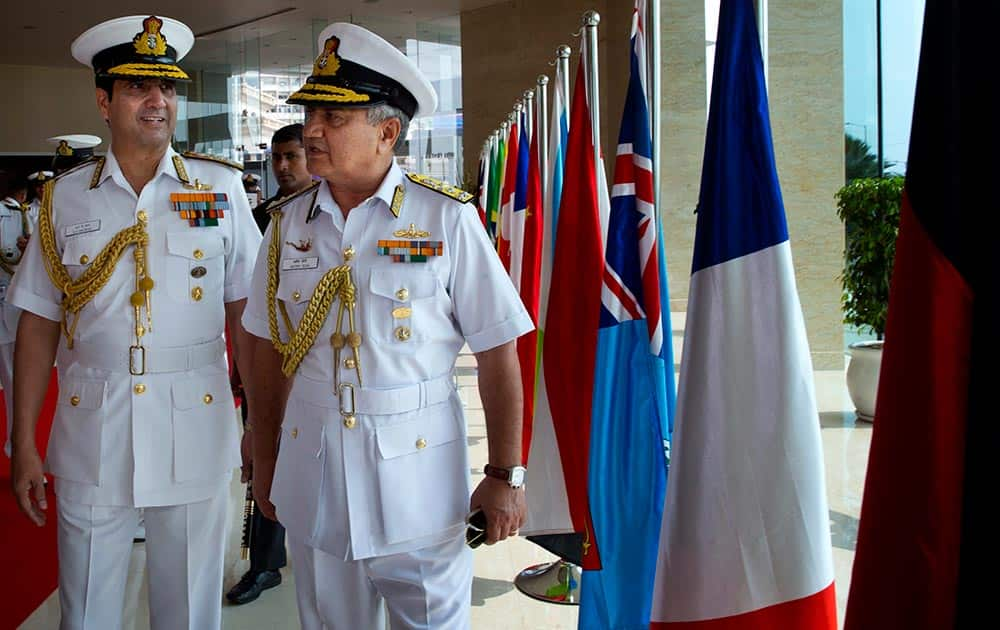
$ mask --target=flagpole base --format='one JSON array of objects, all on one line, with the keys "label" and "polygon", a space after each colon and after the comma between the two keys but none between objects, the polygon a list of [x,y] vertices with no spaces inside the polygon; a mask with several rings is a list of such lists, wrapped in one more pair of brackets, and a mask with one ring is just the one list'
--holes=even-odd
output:
[{"label": "flagpole base", "polygon": [[579,605],[580,595],[581,567],[561,559],[555,561],[531,566],[521,571],[514,579],[514,584],[519,591],[531,598],[549,603],[565,605]]}]

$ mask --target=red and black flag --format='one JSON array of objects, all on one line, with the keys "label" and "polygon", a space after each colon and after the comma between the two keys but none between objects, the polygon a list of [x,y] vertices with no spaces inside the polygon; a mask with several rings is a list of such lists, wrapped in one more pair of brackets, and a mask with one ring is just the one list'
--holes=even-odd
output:
[{"label": "red and black flag", "polygon": [[1000,137],[992,75],[982,64],[993,56],[1000,10],[995,3],[972,3],[955,0],[927,0],[906,179],[891,289],[876,413],[845,625],[845,630],[977,628],[995,616],[996,587],[992,579],[1000,563],[993,506],[1000,493],[1000,417],[990,363],[1000,358],[1000,312],[997,301],[1000,273],[997,254],[997,195],[991,184]]}]

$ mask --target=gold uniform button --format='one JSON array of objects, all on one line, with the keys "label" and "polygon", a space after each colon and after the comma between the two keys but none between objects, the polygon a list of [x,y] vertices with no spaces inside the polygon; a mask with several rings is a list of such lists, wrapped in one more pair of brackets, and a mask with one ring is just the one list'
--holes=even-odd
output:
[{"label": "gold uniform button", "polygon": [[343,423],[344,427],[348,429],[353,429],[356,425],[356,417],[352,415],[344,416]]},{"label": "gold uniform button", "polygon": [[345,368],[352,370],[356,368],[357,364],[356,360],[352,357],[353,358],[346,358],[344,363]]},{"label": "gold uniform button", "polygon": [[410,339],[411,335],[411,331],[409,327],[403,326],[398,326],[394,332],[395,336],[399,341],[404,342]]},{"label": "gold uniform button", "polygon": [[401,288],[395,292],[396,298],[400,301],[407,301],[409,296],[409,291],[405,288]]},{"label": "gold uniform button", "polygon": [[205,404],[211,404],[213,400],[213,396],[208,393],[204,395],[203,400]]},{"label": "gold uniform button", "polygon": [[422,449],[426,447],[427,443],[425,439],[423,438],[418,438],[416,441],[415,445],[417,449]]},{"label": "gold uniform button", "polygon": [[291,437],[294,439],[296,439],[298,434],[298,430],[297,428],[293,428],[291,431]]},{"label": "gold uniform button", "polygon": [[343,254],[345,261],[350,261],[355,258],[356,252],[353,246],[348,246],[348,248],[344,250]]},{"label": "gold uniform button", "polygon": [[195,286],[191,291],[191,296],[193,300],[198,301],[202,300],[203,294],[203,289],[199,286]]},{"label": "gold uniform button", "polygon": [[70,404],[73,406],[78,406],[81,400],[79,396],[75,395],[70,398]]},{"label": "gold uniform button", "polygon": [[145,385],[141,383],[135,385],[133,389],[136,394],[141,394],[145,393],[146,389]]},{"label": "gold uniform button", "polygon": [[141,210],[137,212],[137,219],[140,221],[145,222],[148,220],[148,216],[145,210]]},{"label": "gold uniform button", "polygon": [[203,259],[204,255],[203,251],[199,249],[195,249],[193,252],[193,257],[198,260]]},{"label": "gold uniform button", "polygon": [[85,254],[80,257],[79,261],[81,265],[84,265],[89,263],[90,259],[88,255]]},{"label": "gold uniform button", "polygon": [[298,291],[294,291],[292,295],[293,300],[299,301],[298,300],[300,299],[301,295],[302,294]]}]

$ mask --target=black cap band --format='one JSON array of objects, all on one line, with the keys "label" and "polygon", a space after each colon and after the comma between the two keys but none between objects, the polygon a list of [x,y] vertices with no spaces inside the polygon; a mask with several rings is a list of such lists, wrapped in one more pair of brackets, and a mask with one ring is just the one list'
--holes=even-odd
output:
[{"label": "black cap band", "polygon": [[299,101],[293,96],[286,101],[293,104],[318,105],[335,105],[347,107],[370,106],[384,103],[398,108],[409,117],[412,118],[417,109],[417,102],[414,96],[399,82],[383,74],[349,60],[340,58],[340,67],[335,76],[311,76],[301,91],[309,92],[309,84],[318,84],[338,87],[369,96],[370,100],[364,102],[348,103],[325,103],[314,101]]},{"label": "black cap band", "polygon": [[177,51],[170,45],[166,45],[166,54],[162,56],[137,54],[135,46],[131,41],[105,49],[94,55],[92,63],[95,73],[98,77],[111,77],[120,75],[108,74],[108,70],[117,66],[128,64],[151,64],[172,66],[176,64]]}]

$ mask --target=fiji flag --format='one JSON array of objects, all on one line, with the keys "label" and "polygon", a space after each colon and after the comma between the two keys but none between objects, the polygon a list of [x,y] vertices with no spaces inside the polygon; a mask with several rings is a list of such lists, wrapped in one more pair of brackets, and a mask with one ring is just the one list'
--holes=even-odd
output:
[{"label": "fiji flag", "polygon": [[832,552],[824,476],[823,455],[810,354],[794,275],[789,237],[773,152],[762,60],[752,0],[728,0],[721,4],[713,84],[703,166],[669,481],[665,503],[651,627],[655,629],[743,630],[758,629],[834,630],[837,626]]},{"label": "fiji flag", "polygon": [[648,628],[667,472],[665,445],[669,439],[674,391],[673,365],[669,329],[663,317],[667,294],[658,243],[659,231],[654,214],[655,205],[650,127],[645,86],[644,24],[645,0],[637,0],[633,14],[631,37],[631,73],[620,131],[608,226],[591,427],[591,447],[589,471],[589,496],[595,535],[602,549],[602,569],[583,573],[579,620],[579,629],[643,629]]}]

